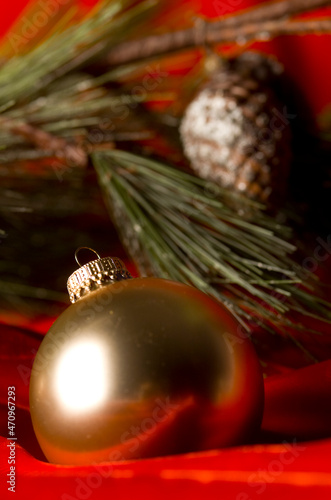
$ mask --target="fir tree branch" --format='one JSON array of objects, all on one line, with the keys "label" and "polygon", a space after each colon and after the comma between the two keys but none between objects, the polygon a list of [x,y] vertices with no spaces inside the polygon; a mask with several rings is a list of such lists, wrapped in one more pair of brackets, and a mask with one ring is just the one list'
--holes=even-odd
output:
[{"label": "fir tree branch", "polygon": [[[237,214],[230,201],[235,195],[219,188],[217,197],[208,194],[207,189],[210,183],[163,164],[117,150],[93,154],[92,158],[114,222],[118,229],[124,245],[143,275],[154,275],[191,284],[226,303],[237,316],[247,321],[247,311],[257,311],[261,322],[295,327],[286,315],[288,311],[299,310],[304,314],[316,313],[323,318],[330,318],[329,306],[319,296],[313,283],[303,282],[299,267],[291,257],[295,247],[287,242],[288,230],[256,208],[254,212],[258,223],[244,219]],[[249,207],[249,201],[243,197],[240,205]]]},{"label": "fir tree branch", "polygon": [[188,49],[209,44],[232,42],[246,37],[250,38],[255,34],[258,39],[258,35],[271,38],[281,34],[331,32],[330,20],[292,22],[288,19],[292,16],[318,8],[331,5],[330,0],[282,0],[271,2],[234,14],[213,22],[206,22],[201,19],[193,28],[157,35],[152,35],[142,39],[122,43],[111,49],[106,58],[106,62],[110,65],[117,65],[165,54],[179,50]]}]

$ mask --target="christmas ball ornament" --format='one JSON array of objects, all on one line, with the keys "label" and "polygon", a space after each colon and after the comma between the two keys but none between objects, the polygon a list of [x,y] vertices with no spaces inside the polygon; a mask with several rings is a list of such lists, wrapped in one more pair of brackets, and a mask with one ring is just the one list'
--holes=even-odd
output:
[{"label": "christmas ball ornament", "polygon": [[53,324],[40,346],[33,365],[30,386],[30,407],[33,426],[40,445],[47,459],[52,463],[78,465],[107,461],[148,457],[221,447],[249,441],[260,425],[263,402],[263,382],[258,361],[253,348],[230,313],[221,305],[195,288],[168,280],[153,278],[132,278],[120,260],[115,258],[98,258],[75,271],[68,280],[68,288],[72,304]]},{"label": "christmas ball ornament", "polygon": [[233,189],[255,200],[265,202],[272,197],[279,199],[286,189],[286,180],[288,176],[291,157],[291,137],[288,114],[285,107],[279,100],[280,89],[279,74],[282,70],[279,64],[257,53],[249,52],[224,62],[221,69],[217,70],[210,80],[197,94],[186,110],[181,124],[180,131],[184,151],[197,175],[217,182],[220,186]]}]

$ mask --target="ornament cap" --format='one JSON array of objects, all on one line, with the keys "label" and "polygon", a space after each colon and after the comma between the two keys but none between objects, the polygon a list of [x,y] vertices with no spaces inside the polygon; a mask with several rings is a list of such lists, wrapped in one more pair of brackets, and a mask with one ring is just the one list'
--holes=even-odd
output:
[{"label": "ornament cap", "polygon": [[103,286],[123,280],[132,278],[132,276],[126,268],[123,262],[119,258],[109,257],[102,258],[93,250],[87,247],[81,247],[75,251],[75,257],[78,264],[80,265],[77,257],[78,252],[83,248],[87,248],[95,253],[98,257],[98,259],[89,262],[78,269],[69,276],[67,283],[67,287],[71,303],[74,303],[81,298],[87,295],[91,292]]}]

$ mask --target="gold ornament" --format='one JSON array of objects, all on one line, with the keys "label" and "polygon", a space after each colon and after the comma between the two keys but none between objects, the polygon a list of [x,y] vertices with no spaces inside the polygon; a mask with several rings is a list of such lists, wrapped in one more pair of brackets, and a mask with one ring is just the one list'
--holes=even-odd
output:
[{"label": "gold ornament", "polygon": [[151,278],[133,279],[119,259],[99,258],[77,270],[68,280],[68,288],[73,304],[55,321],[40,346],[33,367],[30,385],[30,405],[32,421],[37,438],[47,459],[52,463],[81,465],[96,462],[147,457],[220,447],[245,442],[258,429],[262,415],[263,383],[258,361],[250,342],[239,334],[241,328],[224,307],[193,287],[163,279]]}]

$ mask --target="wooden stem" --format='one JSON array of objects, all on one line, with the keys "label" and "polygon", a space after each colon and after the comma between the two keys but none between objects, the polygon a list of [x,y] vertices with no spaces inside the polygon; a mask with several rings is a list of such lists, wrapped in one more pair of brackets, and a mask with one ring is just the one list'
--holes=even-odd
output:
[{"label": "wooden stem", "polygon": [[194,27],[160,35],[153,35],[138,40],[134,40],[117,45],[107,54],[105,61],[110,66],[146,59],[153,56],[164,55],[179,50],[192,48],[206,44],[224,43],[234,41],[245,36],[251,36],[252,34],[267,33],[271,36],[288,33],[301,32],[325,32],[331,29],[325,20],[312,21],[292,22],[288,19],[294,15],[331,5],[331,0],[279,0],[269,2],[244,11],[237,14],[232,14],[220,20],[208,22],[200,19]]},{"label": "wooden stem", "polygon": [[0,121],[2,125],[13,133],[22,136],[38,148],[43,151],[53,152],[54,156],[60,158],[65,159],[68,165],[86,167],[88,163],[88,154],[82,146],[74,143],[70,143],[65,139],[51,134],[41,129],[24,122],[4,118]]}]

